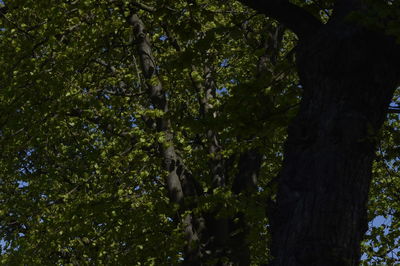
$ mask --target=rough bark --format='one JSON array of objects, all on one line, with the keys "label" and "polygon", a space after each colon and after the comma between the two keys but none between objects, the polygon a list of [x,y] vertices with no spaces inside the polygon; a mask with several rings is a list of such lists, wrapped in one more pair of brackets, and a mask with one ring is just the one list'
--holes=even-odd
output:
[{"label": "rough bark", "polygon": [[[360,257],[360,244],[367,227],[367,206],[369,186],[371,182],[371,170],[378,133],[384,121],[391,98],[395,89],[399,84],[399,68],[400,50],[394,39],[379,32],[373,32],[348,19],[349,12],[362,11],[366,7],[358,0],[345,1],[340,0],[336,2],[333,16],[327,24],[318,26],[306,15],[286,6],[288,1],[242,1],[259,11],[284,23],[298,35],[300,40],[297,50],[297,66],[301,84],[304,89],[300,110],[288,130],[288,138],[284,153],[285,157],[280,176],[275,213],[271,216],[272,236],[271,252],[274,258],[270,265],[319,265],[323,266],[336,265],[358,265]],[[307,31],[305,26],[296,27],[293,23],[294,19],[301,24],[309,24],[313,31]],[[296,12],[290,17],[282,16],[283,11]],[[280,5],[284,10],[277,11],[273,5]]]},{"label": "rough bark", "polygon": [[323,27],[311,37],[302,39],[298,47],[297,56],[298,71],[304,92],[299,112],[288,130],[288,138],[285,149],[285,159],[280,176],[276,212],[272,218],[272,254],[275,260],[269,265],[358,265],[360,257],[360,244],[367,227],[367,206],[369,186],[371,181],[371,168],[374,157],[377,135],[384,121],[387,109],[399,79],[398,63],[399,48],[391,38],[339,20],[334,20]]}]

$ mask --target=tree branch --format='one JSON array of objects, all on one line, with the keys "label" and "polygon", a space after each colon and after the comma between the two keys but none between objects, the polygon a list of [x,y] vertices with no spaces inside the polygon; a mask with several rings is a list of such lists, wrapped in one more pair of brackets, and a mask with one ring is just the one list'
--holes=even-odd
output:
[{"label": "tree branch", "polygon": [[399,114],[400,112],[400,108],[396,107],[390,107],[389,106],[388,113],[394,113]]},{"label": "tree branch", "polygon": [[140,9],[145,10],[143,11],[154,12],[157,10],[155,8],[142,3],[137,2],[133,1],[135,2],[131,2],[132,5],[139,8]]},{"label": "tree branch", "polygon": [[316,31],[323,24],[319,20],[303,9],[299,7],[284,0],[263,0],[265,1],[257,0],[240,0],[238,1],[262,14],[275,19],[290,29],[300,37],[298,38],[309,35]]}]

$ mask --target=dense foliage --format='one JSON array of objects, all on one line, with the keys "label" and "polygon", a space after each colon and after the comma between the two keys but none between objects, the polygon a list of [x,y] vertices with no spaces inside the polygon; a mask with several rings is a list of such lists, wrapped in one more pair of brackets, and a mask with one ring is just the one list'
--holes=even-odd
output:
[{"label": "dense foliage", "polygon": [[[296,112],[301,92],[294,66],[295,35],[277,22],[258,14],[234,1],[199,0],[195,1],[152,0],[139,2],[119,0],[35,1],[4,1],[0,16],[0,237],[2,241],[1,265],[176,265],[193,249],[201,250],[203,258],[211,264],[222,258],[233,259],[235,250],[248,248],[253,266],[268,261],[268,213],[275,194],[275,180],[279,172],[288,122]],[[364,243],[365,265],[394,264],[399,255],[400,221],[398,161],[400,136],[397,115],[392,114],[382,133],[371,191],[370,217],[371,225],[377,216],[390,219],[389,223],[370,229]],[[305,1],[306,8],[326,21],[332,3],[321,6],[316,2]],[[223,236],[212,229],[229,228]],[[249,164],[255,164],[253,173],[245,173]],[[244,181],[243,176],[253,177]]]}]

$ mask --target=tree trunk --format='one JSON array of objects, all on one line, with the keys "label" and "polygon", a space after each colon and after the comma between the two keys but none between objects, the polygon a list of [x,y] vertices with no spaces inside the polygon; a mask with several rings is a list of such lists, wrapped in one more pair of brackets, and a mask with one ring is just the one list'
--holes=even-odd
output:
[{"label": "tree trunk", "polygon": [[[193,197],[197,194],[195,181],[191,174],[186,168],[176,151],[173,141],[173,133],[171,129],[171,121],[165,117],[155,119],[156,131],[164,133],[166,143],[159,143],[159,149],[162,156],[164,169],[169,172],[166,178],[166,186],[169,196],[171,202],[179,205],[179,213],[176,218],[181,218],[179,216],[187,210],[187,203],[185,203],[185,197]],[[151,104],[157,109],[166,113],[169,111],[166,93],[162,86],[162,84],[157,75],[155,62],[152,51],[150,40],[146,34],[145,26],[137,14],[133,13],[128,19],[128,23],[132,26],[141,65],[142,72],[145,79]],[[199,243],[199,233],[203,226],[202,217],[198,218],[191,214],[185,214],[181,220],[183,226],[186,243],[184,249],[185,264],[194,266],[199,265],[202,256]],[[156,82],[151,82],[153,78]]]},{"label": "tree trunk", "polygon": [[269,265],[319,265],[323,266],[336,265],[358,265],[360,254],[360,243],[367,228],[367,206],[369,187],[371,180],[371,168],[373,160],[377,135],[384,121],[388,105],[399,80],[399,48],[391,38],[356,26],[334,21],[324,26],[310,37],[301,39],[297,51],[297,65],[301,83],[304,91],[299,113],[290,126],[288,132],[289,136],[285,147],[285,158],[280,177],[276,207],[271,223],[273,260]]}]

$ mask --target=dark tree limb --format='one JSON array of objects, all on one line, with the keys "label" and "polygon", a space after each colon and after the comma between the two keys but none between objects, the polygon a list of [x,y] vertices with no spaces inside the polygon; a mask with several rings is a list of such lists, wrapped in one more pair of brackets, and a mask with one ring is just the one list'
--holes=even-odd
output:
[{"label": "dark tree limb", "polygon": [[296,266],[311,265],[321,266],[340,265],[359,265],[360,253],[360,245],[368,225],[367,212],[368,195],[372,174],[372,163],[375,157],[377,135],[386,117],[389,104],[395,90],[399,84],[399,47],[395,41],[382,33],[370,31],[359,26],[348,24],[345,17],[332,21],[311,38],[301,40],[297,50],[297,67],[301,83],[304,87],[301,105],[298,114],[289,127],[287,140],[284,153],[285,157],[279,179],[275,213],[271,217],[271,230],[272,238],[271,251],[274,258],[269,265],[273,266],[284,265]]},{"label": "dark tree limb", "polygon": [[350,13],[363,8],[363,1],[359,0],[337,0],[335,3],[333,11],[333,16],[331,17],[331,21],[340,20],[341,20],[350,14]]},{"label": "dark tree limb", "polygon": [[399,114],[400,113],[400,109],[396,107],[397,108],[390,108],[388,109],[388,113],[394,113]]},{"label": "dark tree limb", "polygon": [[260,13],[277,20],[283,24],[290,29],[300,37],[309,35],[316,31],[322,24],[319,20],[303,9],[297,6],[286,1],[278,0],[238,0],[242,3],[255,10]]}]

